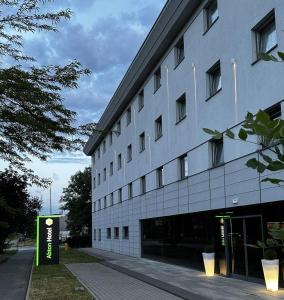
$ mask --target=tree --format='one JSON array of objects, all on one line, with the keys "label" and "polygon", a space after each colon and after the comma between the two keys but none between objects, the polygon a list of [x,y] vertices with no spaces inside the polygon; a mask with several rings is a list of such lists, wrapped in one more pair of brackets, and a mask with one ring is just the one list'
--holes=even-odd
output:
[{"label": "tree", "polygon": [[27,176],[20,174],[10,169],[0,172],[0,253],[2,252],[5,244],[5,241],[10,234],[15,232],[30,236],[33,234],[35,218],[41,208],[41,201],[36,197],[31,197],[28,193],[27,189],[29,184],[28,183]]},{"label": "tree", "polygon": [[[0,159],[9,162],[10,166],[24,172],[33,183],[45,186],[49,185],[49,180],[42,180],[25,167],[25,163],[30,161],[32,156],[45,161],[54,151],[79,150],[83,142],[81,134],[90,134],[94,128],[93,123],[78,128],[73,125],[76,117],[76,113],[66,108],[63,103],[62,90],[78,88],[78,80],[81,76],[90,74],[90,70],[82,68],[78,61],[72,61],[66,65],[58,65],[38,66],[36,60],[22,52],[24,34],[32,34],[38,31],[44,32],[57,31],[56,25],[63,19],[70,19],[72,12],[68,9],[55,12],[46,11],[45,5],[51,1],[35,0],[0,0],[0,55],[2,59],[0,67]],[[9,61],[9,66],[5,67],[4,60]],[[16,62],[11,65],[11,61]]]},{"label": "tree", "polygon": [[70,231],[70,236],[78,236],[83,235],[86,231],[89,236],[91,233],[91,225],[92,219],[91,210],[92,206],[91,197],[91,168],[87,167],[84,171],[79,171],[71,177],[68,187],[63,189],[63,194],[60,200],[63,204],[61,209],[68,211],[67,218],[67,226]]}]

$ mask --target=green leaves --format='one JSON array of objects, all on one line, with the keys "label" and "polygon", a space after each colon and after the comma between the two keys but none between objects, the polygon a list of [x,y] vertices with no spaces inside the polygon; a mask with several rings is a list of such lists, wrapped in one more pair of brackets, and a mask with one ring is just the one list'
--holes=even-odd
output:
[{"label": "green leaves", "polygon": [[244,141],[246,141],[246,140],[248,136],[247,132],[242,128],[241,128],[238,134],[239,138]]},{"label": "green leaves", "polygon": [[225,133],[228,138],[233,139],[235,138],[235,135],[231,130],[227,129]]},{"label": "green leaves", "polygon": [[203,131],[208,134],[212,136],[212,138],[217,139],[221,139],[222,137],[222,133],[220,133],[220,132],[216,130],[212,130],[207,128],[203,128]]}]

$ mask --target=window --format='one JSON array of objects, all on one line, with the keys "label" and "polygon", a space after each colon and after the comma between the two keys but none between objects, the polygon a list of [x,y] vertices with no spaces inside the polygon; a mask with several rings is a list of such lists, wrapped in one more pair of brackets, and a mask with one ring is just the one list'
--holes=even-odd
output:
[{"label": "window", "polygon": [[256,59],[260,58],[260,55],[264,53],[268,53],[269,52],[277,46],[276,24],[275,21],[275,14],[274,10],[271,12],[253,28],[254,33],[255,31],[256,54]]},{"label": "window", "polygon": [[161,136],[162,138],[162,116],[158,117],[155,121],[155,138],[156,140],[160,138]]},{"label": "window", "polygon": [[184,93],[176,102],[176,121],[178,122],[182,120],[186,117],[186,96]]},{"label": "window", "polygon": [[121,187],[118,191],[118,202],[121,203],[122,201],[122,189]]},{"label": "window", "polygon": [[205,8],[206,22],[205,30],[209,30],[209,29],[217,20],[219,16],[218,9],[218,5],[217,0],[212,0],[214,1],[210,1],[208,6]]},{"label": "window", "polygon": [[114,239],[119,239],[119,227],[114,227]]},{"label": "window", "polygon": [[155,92],[160,88],[161,84],[161,67],[157,67],[159,68],[155,71],[154,76],[154,92]]},{"label": "window", "polygon": [[[265,110],[265,111],[269,116],[271,120],[276,120],[281,119],[281,114],[282,116],[281,109],[281,103],[278,103],[274,105]],[[274,146],[278,144],[279,142],[279,140],[274,138],[270,139],[269,138],[265,138],[262,136],[258,136],[258,143],[261,147],[259,148],[265,148]]]},{"label": "window", "polygon": [[144,90],[141,90],[141,91],[138,96],[138,111],[141,111],[144,106]]},{"label": "window", "polygon": [[98,210],[101,210],[101,200],[99,198],[98,203]]},{"label": "window", "polygon": [[188,169],[188,160],[187,155],[182,155],[184,156],[179,157],[179,179],[184,179],[189,176]]},{"label": "window", "polygon": [[208,96],[209,98],[213,96],[220,90],[221,90],[222,85],[221,80],[221,70],[220,61],[219,61],[214,65],[207,71],[208,85]]},{"label": "window", "polygon": [[113,174],[113,162],[110,162],[110,171],[109,172],[111,177]]},{"label": "window", "polygon": [[145,150],[145,132],[144,132],[140,134],[139,137],[139,151],[142,152]]},{"label": "window", "polygon": [[216,140],[212,140],[211,142],[212,160],[212,167],[216,167],[224,163],[224,159],[223,142],[223,138]]},{"label": "window", "polygon": [[107,206],[107,197],[105,195],[104,200],[104,208],[108,207]]},{"label": "window", "polygon": [[132,145],[130,145],[132,144],[128,145],[127,150],[127,162],[130,162],[132,159]]},{"label": "window", "polygon": [[129,239],[129,227],[128,226],[124,226],[123,229],[123,239]]},{"label": "window", "polygon": [[131,199],[133,196],[133,187],[132,183],[129,183],[128,186],[128,199]]},{"label": "window", "polygon": [[103,171],[103,179],[105,182],[106,178],[106,168],[104,168]]},{"label": "window", "polygon": [[104,139],[102,146],[103,144],[103,153],[107,152],[106,151],[106,141]]},{"label": "window", "polygon": [[129,107],[126,112],[126,119],[127,127],[131,122],[131,107]]},{"label": "window", "polygon": [[113,142],[113,135],[112,130],[109,135],[109,145],[111,146]]},{"label": "window", "polygon": [[99,229],[98,234],[98,240],[101,241],[101,229]]},{"label": "window", "polygon": [[184,58],[184,41],[183,36],[178,42],[175,47],[175,66],[177,66],[181,63]]},{"label": "window", "polygon": [[146,192],[146,180],[145,176],[142,176],[140,179],[140,194],[145,194]]},{"label": "window", "polygon": [[106,233],[106,235],[107,239],[111,239],[111,228],[107,228]]},{"label": "window", "polygon": [[120,153],[118,156],[118,161],[117,162],[118,166],[118,170],[121,169],[122,165],[122,157]]},{"label": "window", "polygon": [[111,193],[110,196],[110,206],[113,206],[113,193]]},{"label": "window", "polygon": [[98,173],[98,185],[100,185],[101,181],[101,175],[102,174]]},{"label": "window", "polygon": [[157,169],[156,172],[156,176],[157,188],[160,188],[164,186],[163,173],[163,167],[161,167]]},{"label": "window", "polygon": [[119,120],[116,125],[116,131],[117,135],[120,135],[121,133],[121,121]]},{"label": "window", "polygon": [[99,160],[100,158],[100,148],[99,146],[97,151],[98,157]]},{"label": "window", "polygon": [[94,229],[93,238],[95,241],[96,239],[96,229]]},{"label": "window", "polygon": [[93,181],[93,189],[97,188],[96,187],[96,178],[94,176]]},{"label": "window", "polygon": [[96,211],[96,202],[93,202],[93,207],[95,213]]}]

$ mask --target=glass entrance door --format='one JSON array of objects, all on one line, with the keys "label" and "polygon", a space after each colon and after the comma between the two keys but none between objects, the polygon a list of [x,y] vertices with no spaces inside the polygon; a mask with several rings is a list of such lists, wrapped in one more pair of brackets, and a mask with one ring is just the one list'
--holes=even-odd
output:
[{"label": "glass entrance door", "polygon": [[247,279],[250,277],[253,278],[261,278],[263,277],[261,265],[261,260],[263,256],[263,250],[258,248],[254,248],[249,246],[251,244],[256,245],[258,240],[263,241],[262,216],[249,216],[247,217],[241,217],[231,218],[229,221],[229,240],[230,264],[231,274],[234,275],[244,277]]}]

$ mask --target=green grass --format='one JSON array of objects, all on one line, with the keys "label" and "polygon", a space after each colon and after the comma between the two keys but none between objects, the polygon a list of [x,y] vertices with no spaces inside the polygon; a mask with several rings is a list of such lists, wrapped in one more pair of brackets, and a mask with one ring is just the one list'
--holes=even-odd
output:
[{"label": "green grass", "polygon": [[8,250],[4,251],[4,252],[0,254],[0,264],[5,262],[9,259],[8,258],[17,253],[17,250]]},{"label": "green grass", "polygon": [[81,284],[65,266],[64,264],[73,263],[83,263],[96,262],[100,260],[92,256],[86,254],[77,250],[71,249],[65,252],[64,249],[60,249],[60,265],[43,265],[38,267],[34,266],[32,277],[32,281],[30,295],[30,300],[52,299],[69,300],[75,299],[81,300],[94,299],[88,292]]}]

